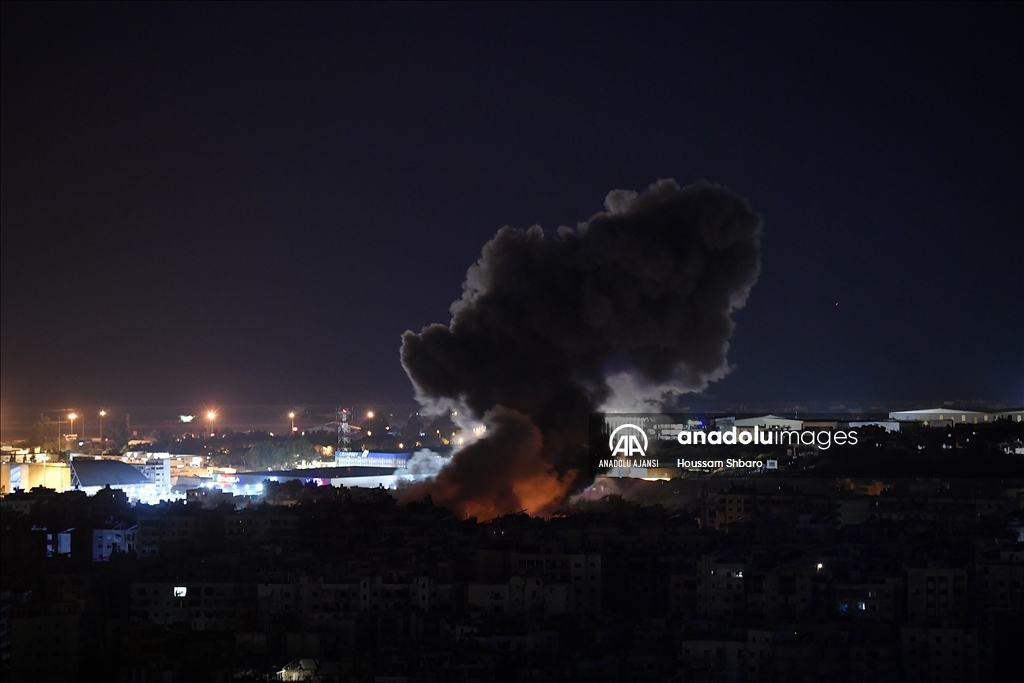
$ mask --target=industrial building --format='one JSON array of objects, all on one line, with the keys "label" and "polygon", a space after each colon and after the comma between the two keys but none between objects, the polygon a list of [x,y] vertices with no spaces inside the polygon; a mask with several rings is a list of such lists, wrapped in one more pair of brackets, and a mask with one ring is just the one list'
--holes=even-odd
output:
[{"label": "industrial building", "polygon": [[946,407],[937,407],[937,408],[890,412],[888,417],[892,420],[923,423],[927,426],[948,426],[954,424],[980,424],[993,422],[1002,419],[1008,419],[1014,422],[1024,422],[1024,408],[1001,411],[980,411]]},{"label": "industrial building", "polygon": [[130,465],[118,459],[79,457],[67,462],[50,462],[44,461],[3,463],[0,473],[0,495],[7,495],[16,491],[30,491],[36,488],[49,488],[59,493],[71,490],[81,490],[92,496],[103,487],[123,490],[133,500],[154,501],[166,496],[170,490],[170,471],[167,460],[145,465]]},{"label": "industrial building", "polygon": [[50,463],[44,460],[39,462],[23,463],[13,462],[0,464],[0,495],[6,495],[17,490],[27,491],[39,487],[49,488],[59,492],[71,489],[71,470],[67,463]]}]

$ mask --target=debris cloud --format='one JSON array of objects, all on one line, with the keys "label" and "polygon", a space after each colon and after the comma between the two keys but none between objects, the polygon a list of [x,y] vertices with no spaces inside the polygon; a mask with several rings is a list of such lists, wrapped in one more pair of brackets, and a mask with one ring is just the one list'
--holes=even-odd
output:
[{"label": "debris cloud", "polygon": [[405,496],[412,500],[426,496],[465,515],[486,519],[515,511],[544,515],[557,509],[568,496],[589,484],[586,445],[589,413],[601,408],[645,409],[681,393],[698,391],[729,373],[728,342],[735,328],[731,312],[743,306],[760,272],[761,219],[744,200],[720,186],[704,182],[681,188],[674,180],[660,180],[642,193],[619,190],[608,193],[604,210],[574,228],[562,227],[548,235],[538,225],[525,230],[503,227],[483,249],[481,259],[468,270],[462,297],[452,304],[450,325],[437,324],[404,335],[400,358],[426,410],[453,409],[488,426],[484,435],[456,453],[434,479],[410,487]]}]

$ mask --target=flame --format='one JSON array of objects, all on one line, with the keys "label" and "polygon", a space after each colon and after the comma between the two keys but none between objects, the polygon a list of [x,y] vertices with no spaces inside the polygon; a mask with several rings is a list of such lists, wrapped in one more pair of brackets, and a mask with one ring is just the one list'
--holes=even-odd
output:
[{"label": "flame", "polygon": [[549,469],[546,473],[513,483],[513,489],[521,504],[521,509],[532,516],[543,515],[553,512],[568,495],[579,473],[578,470],[570,470],[560,478],[553,469]]},{"label": "flame", "polygon": [[486,435],[455,454],[450,462],[433,479],[410,486],[403,497],[406,501],[419,500],[429,494],[434,502],[454,511],[462,517],[487,521],[506,514],[524,512],[533,516],[545,516],[557,510],[569,495],[580,474],[578,470],[567,468],[561,474],[552,463],[561,460],[560,445],[565,441],[560,438],[551,439],[546,443],[541,432],[528,417],[512,410],[502,409],[489,414],[494,428],[488,429]]}]

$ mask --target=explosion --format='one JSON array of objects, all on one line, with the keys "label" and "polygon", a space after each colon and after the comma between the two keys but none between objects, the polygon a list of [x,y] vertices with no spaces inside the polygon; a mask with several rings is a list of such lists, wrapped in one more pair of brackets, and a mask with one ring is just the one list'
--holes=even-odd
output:
[{"label": "explosion", "polygon": [[488,519],[516,511],[540,516],[555,511],[568,496],[588,485],[586,444],[589,414],[602,407],[643,404],[651,406],[681,393],[699,391],[728,373],[728,341],[734,329],[731,312],[743,306],[760,272],[761,219],[744,200],[721,187],[704,182],[682,188],[673,180],[661,180],[643,192],[612,191],[605,200],[606,209],[575,228],[563,227],[549,236],[537,225],[525,230],[503,227],[484,248],[480,260],[468,270],[462,297],[452,304],[450,325],[435,324],[403,335],[401,360],[426,411],[454,409],[489,426],[483,437],[461,449],[434,479],[412,486],[405,498],[418,500],[429,493],[434,501],[466,516]]}]

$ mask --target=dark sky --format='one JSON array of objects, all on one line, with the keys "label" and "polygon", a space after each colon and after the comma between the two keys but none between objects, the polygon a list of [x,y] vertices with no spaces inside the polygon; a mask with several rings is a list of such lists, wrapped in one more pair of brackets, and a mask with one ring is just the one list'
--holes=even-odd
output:
[{"label": "dark sky", "polygon": [[738,321],[730,357],[737,369],[709,392],[723,400],[1022,400],[1024,381],[1024,16],[1021,4],[733,5],[379,5],[5,4],[2,11],[2,399],[3,405],[353,402],[409,400],[413,393],[397,357],[402,331],[449,320],[448,308],[483,244],[502,226],[575,224],[598,211],[611,188],[642,189],[660,178],[716,181],[746,197],[764,218],[763,273]]}]

